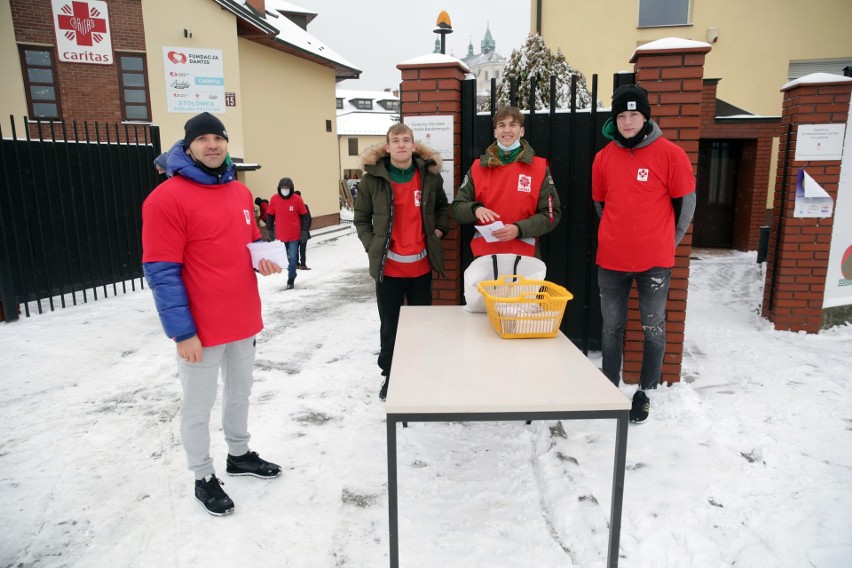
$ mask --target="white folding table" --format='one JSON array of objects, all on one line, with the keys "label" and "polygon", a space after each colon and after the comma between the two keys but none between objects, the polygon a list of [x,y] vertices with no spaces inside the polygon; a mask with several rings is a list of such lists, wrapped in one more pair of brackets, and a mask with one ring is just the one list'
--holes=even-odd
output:
[{"label": "white folding table", "polygon": [[631,403],[561,332],[554,338],[532,339],[502,339],[492,328],[485,314],[466,312],[462,306],[404,306],[401,312],[386,403],[389,512],[390,567],[399,567],[396,424],[404,422],[517,421],[568,419],[615,419],[617,424],[607,567],[617,567],[625,470],[628,415]]}]

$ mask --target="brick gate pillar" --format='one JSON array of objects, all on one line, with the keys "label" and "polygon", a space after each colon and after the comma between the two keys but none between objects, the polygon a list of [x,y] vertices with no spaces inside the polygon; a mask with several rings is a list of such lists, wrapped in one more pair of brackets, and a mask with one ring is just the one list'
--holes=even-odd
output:
[{"label": "brick gate pillar", "polygon": [[[697,171],[702,103],[703,78],[705,57],[712,47],[706,43],[675,38],[668,38],[643,45],[635,51],[630,61],[634,66],[636,82],[648,91],[652,118],[662,130],[664,136],[684,149],[692,162],[694,175]],[[685,326],[692,231],[691,226],[676,251],[675,265],[672,272],[666,319],[667,341],[661,380],[668,383],[680,381]],[[643,333],[639,318],[638,297],[634,286],[631,295],[625,342],[623,376],[626,383],[638,383],[642,357]]]},{"label": "brick gate pillar", "polygon": [[[795,157],[800,128],[806,125],[845,125],[848,121],[852,79],[822,74],[812,74],[794,81],[783,87],[784,97],[781,125],[783,133],[779,145],[779,168],[776,180],[762,314],[773,322],[776,329],[817,333],[821,328],[823,316],[823,304],[834,218],[794,217],[798,169],[803,168],[837,202],[841,165],[841,159],[831,160],[819,159],[819,155]],[[810,146],[815,145],[816,140],[808,140]],[[787,137],[788,126],[792,127]]]},{"label": "brick gate pillar", "polygon": [[[461,182],[461,84],[469,70],[462,62],[455,58],[438,54],[432,54],[400,63],[396,67],[401,70],[402,78],[400,97],[402,120],[409,116],[450,115],[453,120],[453,169],[450,181],[454,195]],[[445,271],[446,277],[442,278],[433,272],[433,304],[456,305],[461,304],[461,234],[457,223],[452,219],[450,232],[442,241],[445,257]]]}]

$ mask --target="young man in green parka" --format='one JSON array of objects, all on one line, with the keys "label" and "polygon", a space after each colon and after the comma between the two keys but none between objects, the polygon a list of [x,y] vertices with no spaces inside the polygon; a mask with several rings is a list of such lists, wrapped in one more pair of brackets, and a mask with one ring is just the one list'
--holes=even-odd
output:
[{"label": "young man in green parka", "polygon": [[362,155],[362,164],[365,171],[355,202],[354,225],[368,255],[370,275],[376,280],[376,296],[380,320],[380,350],[378,361],[384,380],[379,393],[380,399],[385,400],[389,384],[393,353],[401,306],[405,303],[409,305],[430,305],[432,298],[432,270],[443,275],[444,259],[441,240],[449,231],[448,201],[443,189],[443,180],[440,174],[441,160],[438,154],[424,145],[415,143],[413,133],[408,126],[400,123],[392,125],[386,134],[386,144],[369,147]]}]

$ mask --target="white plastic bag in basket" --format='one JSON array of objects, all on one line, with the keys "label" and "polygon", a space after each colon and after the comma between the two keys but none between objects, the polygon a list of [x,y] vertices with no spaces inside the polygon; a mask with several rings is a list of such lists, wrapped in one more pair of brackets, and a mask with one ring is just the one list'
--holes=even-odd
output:
[{"label": "white plastic bag in basket", "polygon": [[501,326],[504,334],[550,334],[555,332],[561,322],[561,311],[543,310],[540,304],[515,303],[509,303],[495,302],[495,308],[501,319]]},{"label": "white plastic bag in basket", "polygon": [[[495,280],[504,275],[517,274],[533,280],[544,280],[546,276],[546,264],[538,258],[527,256],[521,256],[513,254],[497,254],[479,257],[474,260],[464,272],[464,292],[466,304],[465,309],[471,312],[486,312],[484,300],[477,287],[478,283],[484,280]],[[494,257],[497,262],[497,274],[494,274]],[[517,260],[517,268],[514,267]]]}]

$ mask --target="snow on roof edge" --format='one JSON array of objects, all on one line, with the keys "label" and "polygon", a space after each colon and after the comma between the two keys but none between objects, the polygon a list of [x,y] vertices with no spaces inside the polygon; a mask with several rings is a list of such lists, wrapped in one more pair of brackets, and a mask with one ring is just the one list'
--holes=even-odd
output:
[{"label": "snow on roof edge", "polygon": [[791,81],[782,86],[780,90],[784,91],[796,86],[807,84],[834,83],[847,83],[852,82],[852,78],[829,73],[819,72],[806,75]]}]

